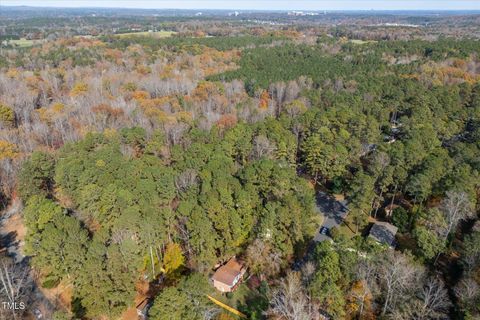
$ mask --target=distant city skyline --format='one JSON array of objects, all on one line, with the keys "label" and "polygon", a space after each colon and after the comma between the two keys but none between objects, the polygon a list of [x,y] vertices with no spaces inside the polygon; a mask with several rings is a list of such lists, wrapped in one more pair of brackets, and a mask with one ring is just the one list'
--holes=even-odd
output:
[{"label": "distant city skyline", "polygon": [[222,0],[177,0],[173,1],[157,0],[99,0],[97,1],[89,0],[0,0],[0,6],[26,6],[49,7],[91,7],[124,8],[167,9],[218,9],[241,10],[480,10],[480,0],[461,0],[457,1],[445,0],[372,0],[365,1],[359,0],[337,0],[333,1],[317,0],[257,0],[259,1],[245,0],[228,1]]}]

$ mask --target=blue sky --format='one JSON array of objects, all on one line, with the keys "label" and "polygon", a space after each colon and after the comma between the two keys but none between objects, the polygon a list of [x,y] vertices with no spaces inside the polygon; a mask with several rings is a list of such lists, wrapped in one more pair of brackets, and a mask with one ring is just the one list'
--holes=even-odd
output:
[{"label": "blue sky", "polygon": [[134,8],[167,8],[190,9],[253,9],[302,10],[369,10],[371,9],[380,10],[480,10],[480,0],[378,0],[333,0],[329,1],[321,0],[259,0],[255,1],[249,0],[172,0],[169,1],[163,0],[73,0],[0,0],[0,5],[20,5],[37,6],[60,7],[101,7]]}]

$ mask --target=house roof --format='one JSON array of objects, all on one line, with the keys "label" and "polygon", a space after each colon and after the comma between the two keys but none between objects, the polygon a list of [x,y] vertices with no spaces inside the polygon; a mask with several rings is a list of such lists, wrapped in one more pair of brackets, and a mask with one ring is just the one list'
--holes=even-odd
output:
[{"label": "house roof", "polygon": [[376,240],[377,241],[386,244],[390,246],[394,246],[395,242],[395,236],[398,230],[398,228],[391,224],[386,222],[376,222],[372,227],[370,231],[369,236]]},{"label": "house roof", "polygon": [[239,275],[241,275],[243,270],[243,265],[238,262],[235,258],[232,258],[224,265],[217,269],[213,276],[212,277],[213,280],[223,283],[227,285],[232,286],[234,285],[235,278]]}]

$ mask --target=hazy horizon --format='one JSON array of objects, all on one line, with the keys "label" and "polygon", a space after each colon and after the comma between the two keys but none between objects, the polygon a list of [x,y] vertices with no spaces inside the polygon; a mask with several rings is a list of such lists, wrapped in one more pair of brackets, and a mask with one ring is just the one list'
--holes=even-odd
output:
[{"label": "hazy horizon", "polygon": [[480,10],[480,1],[465,0],[457,1],[438,1],[426,0],[422,1],[408,0],[394,0],[388,1],[371,0],[367,1],[353,0],[327,1],[322,0],[318,1],[299,0],[301,1],[271,0],[252,1],[250,0],[238,1],[199,0],[156,1],[142,0],[138,1],[126,0],[119,0],[115,1],[109,0],[102,1],[82,0],[63,1],[57,0],[45,0],[41,1],[27,0],[2,0],[0,6],[21,6],[44,7],[83,8],[114,8],[137,9],[199,9],[252,10],[342,10],[346,11],[359,10],[452,10]]}]

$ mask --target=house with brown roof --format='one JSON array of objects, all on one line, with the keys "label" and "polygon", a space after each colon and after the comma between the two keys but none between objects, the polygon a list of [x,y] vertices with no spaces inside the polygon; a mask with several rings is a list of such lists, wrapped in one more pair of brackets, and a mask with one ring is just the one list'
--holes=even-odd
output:
[{"label": "house with brown roof", "polygon": [[233,257],[224,265],[217,269],[212,278],[213,284],[216,289],[222,292],[232,292],[243,277],[247,269],[234,257]]}]

